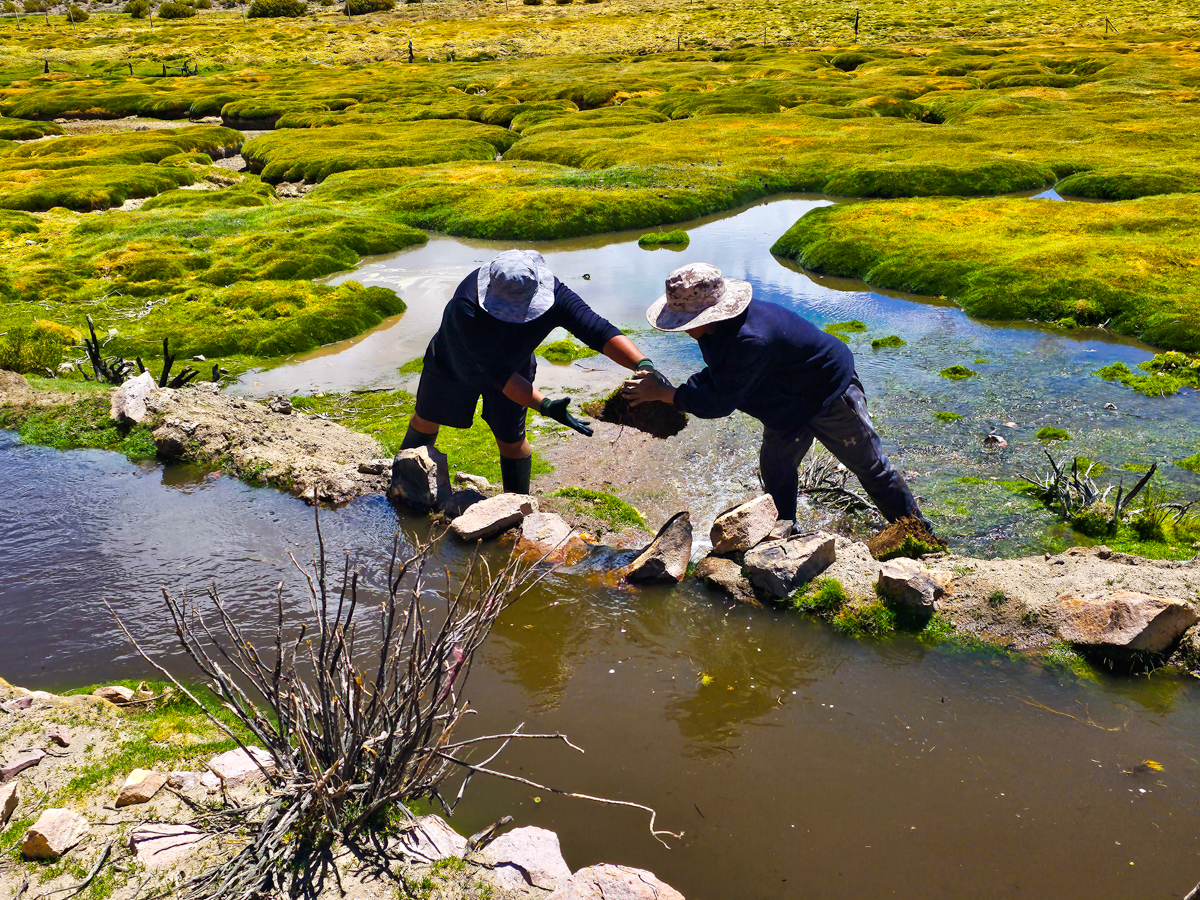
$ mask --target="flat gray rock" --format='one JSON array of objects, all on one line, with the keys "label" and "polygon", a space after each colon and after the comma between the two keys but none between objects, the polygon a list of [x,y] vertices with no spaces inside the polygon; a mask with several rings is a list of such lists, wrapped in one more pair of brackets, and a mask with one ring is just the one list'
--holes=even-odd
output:
[{"label": "flat gray rock", "polygon": [[757,545],[745,554],[743,565],[753,586],[780,600],[789,596],[799,587],[811,581],[833,564],[836,558],[835,536],[821,531]]},{"label": "flat gray rock", "polygon": [[451,530],[458,539],[468,542],[491,538],[522,522],[525,517],[538,511],[537,501],[531,496],[505,493],[471,505],[466,511],[451,522]]},{"label": "flat gray rock", "polygon": [[497,838],[476,854],[473,858],[490,870],[490,881],[502,889],[543,896],[571,877],[571,872],[563,858],[557,833],[544,829],[530,826],[515,829]]},{"label": "flat gray rock", "polygon": [[53,808],[44,811],[29,829],[25,836],[21,846],[22,855],[28,859],[51,860],[57,859],[79,843],[88,832],[89,826],[87,819],[80,814],[64,808]]},{"label": "flat gray rock", "polygon": [[417,818],[399,837],[397,850],[401,854],[419,863],[430,864],[443,859],[466,856],[467,840],[451,827],[439,816],[431,814]]},{"label": "flat gray rock", "polygon": [[219,755],[208,762],[207,767],[211,773],[227,785],[251,784],[265,779],[264,770],[269,773],[273,772],[275,767],[274,762],[269,752],[259,747],[249,747],[248,752],[238,748]]},{"label": "flat gray rock", "polygon": [[159,870],[177,865],[191,856],[206,837],[205,833],[189,825],[157,823],[136,826],[130,834],[129,845],[134,857],[150,871]]},{"label": "flat gray rock", "polygon": [[9,781],[25,770],[38,765],[46,755],[44,751],[38,749],[34,749],[21,754],[9,762],[0,767],[0,784]]}]

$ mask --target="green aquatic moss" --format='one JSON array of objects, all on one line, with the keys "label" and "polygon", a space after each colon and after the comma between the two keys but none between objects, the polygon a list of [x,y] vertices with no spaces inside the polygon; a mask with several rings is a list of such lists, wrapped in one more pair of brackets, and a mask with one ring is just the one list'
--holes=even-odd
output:
[{"label": "green aquatic moss", "polygon": [[568,365],[578,359],[585,358],[597,355],[597,351],[569,339],[563,339],[544,344],[538,347],[536,351],[537,355],[556,365]]},{"label": "green aquatic moss", "polygon": [[657,232],[644,234],[639,238],[638,245],[647,248],[655,248],[665,246],[675,248],[684,248],[690,243],[690,237],[685,231],[677,230],[668,232]]},{"label": "green aquatic moss", "polygon": [[1179,467],[1195,473],[1200,474],[1200,453],[1198,453],[1177,461],[1173,464]]},{"label": "green aquatic moss", "polygon": [[830,619],[840,611],[848,601],[842,584],[836,578],[824,577],[807,585],[792,595],[788,603],[796,610],[806,612],[825,619]]},{"label": "green aquatic moss", "polygon": [[978,373],[964,366],[956,364],[956,365],[941,370],[940,376],[952,380],[964,380],[976,376]]},{"label": "green aquatic moss", "polygon": [[871,342],[872,349],[876,350],[894,348],[905,346],[907,342],[897,335],[891,335],[886,337],[874,339]]},{"label": "green aquatic moss", "polygon": [[871,636],[876,637],[888,634],[896,630],[897,618],[895,611],[882,600],[876,600],[866,603],[850,605],[843,608],[833,616],[832,623],[835,629],[848,636],[855,637]]},{"label": "green aquatic moss", "polygon": [[255,208],[271,205],[276,199],[274,191],[270,186],[257,180],[247,180],[239,184],[215,190],[176,190],[160,194],[147,200],[142,206],[144,210],[167,209],[189,209],[193,210]]},{"label": "green aquatic moss", "polygon": [[858,320],[851,320],[849,321],[832,323],[824,327],[826,331],[832,333],[861,333],[867,331],[867,326],[862,322]]},{"label": "green aquatic moss", "polygon": [[960,421],[963,417],[962,415],[951,411],[935,411],[934,416],[939,422],[948,423]]},{"label": "green aquatic moss", "polygon": [[1073,437],[1065,430],[1055,426],[1046,426],[1038,430],[1035,436],[1038,440],[1046,442],[1059,441],[1070,441]]},{"label": "green aquatic moss", "polygon": [[119,452],[134,460],[155,458],[156,449],[149,427],[142,425],[127,427],[118,425],[109,418],[110,402],[106,392],[103,396],[88,396],[63,406],[18,408],[0,407],[0,427],[14,429],[25,443],[44,445],[61,450],[87,448]]},{"label": "green aquatic moss", "polygon": [[406,375],[419,374],[423,372],[424,357],[420,356],[401,365],[397,370],[400,375]]},{"label": "green aquatic moss", "polygon": [[575,487],[566,487],[554,491],[550,496],[565,499],[577,514],[595,517],[615,531],[631,526],[644,529],[648,527],[641,513],[632,506],[614,495],[605,492]]}]

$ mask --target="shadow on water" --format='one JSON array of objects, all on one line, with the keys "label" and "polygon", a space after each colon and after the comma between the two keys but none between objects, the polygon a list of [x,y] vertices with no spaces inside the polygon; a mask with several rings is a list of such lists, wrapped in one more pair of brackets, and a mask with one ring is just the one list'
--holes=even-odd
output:
[{"label": "shadow on water", "polygon": [[[726,606],[700,585],[620,591],[598,578],[595,560],[553,574],[507,611],[484,649],[468,685],[473,731],[490,732],[526,721],[529,731],[566,733],[588,751],[583,755],[539,741],[511,747],[500,761],[509,770],[554,786],[647,803],[659,809],[659,826],[686,832],[670,851],[653,841],[640,814],[540,794],[523,786],[476,779],[454,824],[467,834],[505,814],[557,830],[572,868],[609,860],[650,868],[693,900],[859,897],[1178,897],[1199,878],[1200,706],[1195,685],[1175,678],[1087,679],[1005,656],[923,646],[910,638],[857,643],[798,615]],[[0,657],[4,678],[33,687],[61,688],[114,678],[153,675],[122,641],[98,599],[107,596],[152,651],[179,667],[158,589],[201,591],[215,578],[226,600],[259,640],[269,634],[274,585],[282,579],[289,610],[303,609],[301,585],[286,552],[306,561],[314,550],[313,511],[296,499],[212,473],[131,463],[116,455],[92,451],[62,452],[24,445],[0,431],[0,561]],[[425,535],[429,522],[397,514],[377,497],[321,514],[331,559],[349,550],[368,587],[381,585],[396,528],[406,548]],[[435,564],[460,574],[467,554],[448,544],[437,549]],[[1123,774],[1144,758],[1159,761],[1164,770],[1144,776]]]}]

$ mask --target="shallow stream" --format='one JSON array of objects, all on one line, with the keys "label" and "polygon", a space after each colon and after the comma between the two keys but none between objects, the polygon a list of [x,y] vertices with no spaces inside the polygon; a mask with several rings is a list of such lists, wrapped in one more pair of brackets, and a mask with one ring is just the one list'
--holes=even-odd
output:
[{"label": "shallow stream", "polygon": [[[514,746],[498,761],[511,771],[550,785],[649,804],[660,812],[659,825],[686,834],[667,851],[648,835],[645,816],[476,778],[454,824],[468,834],[504,814],[557,830],[571,867],[609,860],[649,868],[692,900],[839,898],[1181,897],[1200,877],[1200,696],[1196,682],[1172,677],[1082,680],[1064,671],[983,653],[924,647],[909,638],[857,643],[800,616],[727,606],[700,585],[616,592],[584,570],[558,571],[506,613],[473,673],[466,693],[480,714],[468,727],[487,733],[525,723],[528,731],[565,731],[587,754],[540,742]],[[98,450],[62,452],[22,444],[0,431],[0,561],[0,668],[5,678],[30,687],[63,688],[114,678],[154,676],[120,637],[99,600],[107,597],[148,647],[185,673],[167,631],[159,587],[200,592],[215,578],[226,600],[259,639],[266,636],[275,582],[285,580],[289,609],[300,610],[302,595],[284,551],[306,560],[313,548],[312,509],[280,492],[185,468],[140,465]],[[378,584],[396,527],[410,547],[427,521],[401,517],[378,497],[321,514],[333,558],[348,548],[368,584]],[[462,552],[442,550],[437,563],[461,571]],[[1162,763],[1162,772],[1123,774],[1145,758]]]},{"label": "shallow stream", "polygon": [[[890,452],[907,473],[930,518],[962,551],[997,555],[1041,549],[1060,531],[1053,518],[996,483],[978,484],[973,480],[1014,481],[1022,473],[1041,474],[1048,466],[1036,431],[1047,425],[1067,429],[1073,440],[1049,446],[1055,456],[1084,455],[1109,467],[1097,480],[1102,484],[1137,478],[1119,467],[1163,460],[1157,482],[1194,497],[1200,478],[1171,464],[1200,451],[1200,405],[1189,388],[1169,398],[1149,398],[1090,374],[1117,360],[1133,368],[1153,355],[1152,349],[1096,329],[1052,329],[1027,323],[984,323],[936,299],[880,292],[853,280],[817,278],[773,258],[768,248],[802,215],[830,200],[788,196],[684,225],[692,240],[684,251],[640,249],[634,232],[535,244],[556,274],[613,323],[635,330],[634,340],[676,381],[703,366],[697,347],[688,337],[663,335],[647,329],[643,311],[661,292],[665,276],[682,263],[713,262],[728,276],[750,281],[756,297],[787,306],[821,325],[856,320],[866,323],[867,332],[847,334],[876,422]],[[410,306],[406,313],[363,337],[334,345],[272,371],[246,374],[239,389],[247,393],[330,391],[415,385],[415,377],[398,374],[399,365],[422,355],[447,299],[464,276],[509,245],[433,235],[427,245],[366,262],[333,282],[351,279],[395,289]],[[755,479],[758,425],[743,415],[717,430],[689,429],[677,437],[675,463],[658,459],[646,482],[672,481],[696,514],[734,502]],[[537,383],[550,391],[609,390],[621,379],[617,366],[593,356],[564,367],[540,361]],[[718,433],[728,452],[705,455],[709,468],[697,468],[695,450]],[[1002,455],[984,451],[982,440],[994,428],[1011,444]],[[897,349],[872,350],[871,339],[898,334],[908,344]],[[966,381],[950,381],[938,373],[959,364],[979,373]],[[934,418],[935,411],[958,413],[963,419],[947,424]],[[1062,200],[1050,190],[1026,202]],[[637,505],[652,499],[635,494],[624,498]]]}]

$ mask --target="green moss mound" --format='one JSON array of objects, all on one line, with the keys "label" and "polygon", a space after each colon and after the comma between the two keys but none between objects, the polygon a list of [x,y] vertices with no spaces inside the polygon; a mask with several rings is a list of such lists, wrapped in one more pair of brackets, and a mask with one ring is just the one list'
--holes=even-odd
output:
[{"label": "green moss mound", "polygon": [[1073,437],[1065,430],[1055,426],[1046,426],[1038,430],[1035,436],[1038,440],[1046,442],[1059,441],[1070,441]]},{"label": "green moss mound", "polygon": [[958,364],[944,369],[938,374],[942,377],[952,380],[963,380],[975,377],[978,373],[964,366]]},{"label": "green moss mound", "polygon": [[943,423],[951,423],[959,421],[964,417],[962,415],[951,411],[936,411],[934,414],[934,418]]},{"label": "green moss mound", "polygon": [[60,135],[64,133],[60,126],[52,122],[41,122],[16,119],[0,118],[0,141],[23,141],[32,140],[50,135]]},{"label": "green moss mound", "polygon": [[122,427],[109,418],[110,401],[106,392],[103,396],[86,397],[72,404],[47,408],[12,409],[0,407],[0,428],[15,428],[23,441],[62,450],[88,448],[119,452],[134,460],[155,458],[156,450],[149,428],[144,426]]},{"label": "green moss mound", "polygon": [[844,607],[848,599],[841,583],[836,578],[824,577],[807,585],[790,598],[789,604],[794,609],[826,619],[831,618]]},{"label": "green moss mound", "polygon": [[662,439],[673,437],[687,427],[687,415],[673,405],[659,401],[653,401],[634,406],[622,396],[619,387],[606,398],[594,400],[583,404],[583,412],[587,415],[605,422],[631,427]]},{"label": "green moss mound", "polygon": [[846,322],[831,323],[825,327],[826,331],[832,333],[863,333],[868,329],[864,322],[857,320],[844,321]]},{"label": "green moss mound", "polygon": [[919,558],[930,553],[944,552],[947,548],[945,542],[935,536],[923,522],[915,518],[903,518],[889,525],[868,539],[867,544],[873,558],[883,561],[899,557]]},{"label": "green moss mound", "polygon": [[645,529],[647,524],[639,511],[629,504],[614,495],[605,492],[575,487],[557,489],[549,496],[567,500],[573,511],[581,515],[596,517],[614,531],[630,526]]},{"label": "green moss mound", "polygon": [[690,242],[690,237],[684,230],[674,230],[676,231],[647,233],[641,236],[638,242],[639,246],[648,249],[656,249],[660,247],[666,247],[672,249],[684,249]]},{"label": "green moss mound", "polygon": [[1096,370],[1093,374],[1106,380],[1118,382],[1131,389],[1151,397],[1164,397],[1174,395],[1185,386],[1200,390],[1200,360],[1179,352],[1169,351],[1155,355],[1152,359],[1139,364],[1139,368],[1149,373],[1145,375],[1135,374],[1127,365],[1119,361]]},{"label": "green moss mound", "polygon": [[1175,465],[1179,467],[1200,475],[1200,453],[1198,453],[1175,462]]},{"label": "green moss mound", "polygon": [[357,169],[384,170],[399,166],[419,166],[451,160],[490,160],[510,147],[517,139],[516,135],[504,128],[459,120],[441,120],[386,126],[334,126],[309,132],[292,129],[283,129],[253,139],[244,146],[243,155],[250,169],[272,184],[287,181],[321,182],[334,173]]},{"label": "green moss mound", "polygon": [[536,354],[556,365],[568,365],[578,359],[585,358],[597,355],[597,351],[568,339],[562,339],[538,346]]},{"label": "green moss mound", "polygon": [[905,346],[907,342],[902,338],[896,335],[891,335],[883,338],[873,339],[871,343],[872,350],[890,349]]}]

